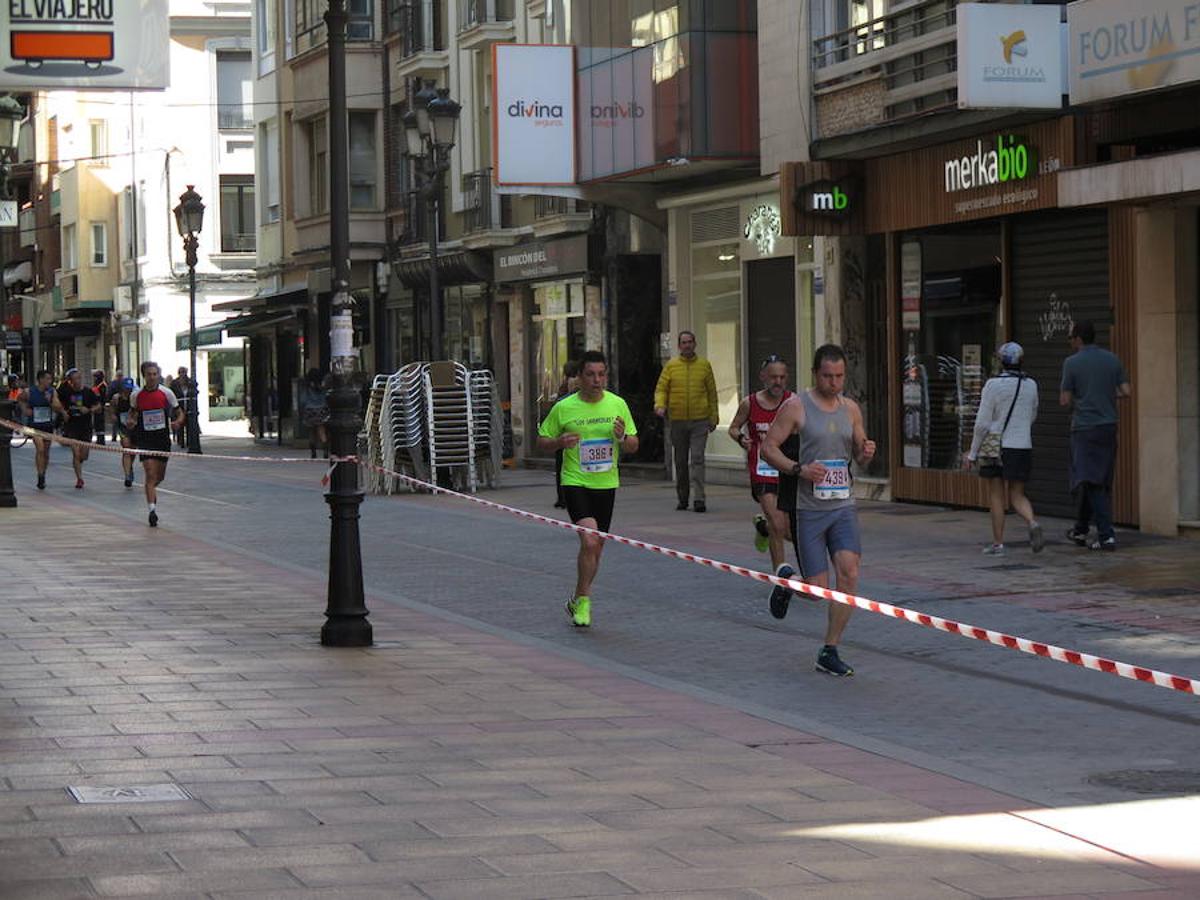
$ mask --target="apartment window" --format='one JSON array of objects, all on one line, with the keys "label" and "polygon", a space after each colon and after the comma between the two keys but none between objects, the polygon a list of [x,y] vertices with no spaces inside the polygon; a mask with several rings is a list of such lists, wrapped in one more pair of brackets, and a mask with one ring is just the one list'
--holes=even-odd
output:
[{"label": "apartment window", "polygon": [[258,171],[262,197],[262,220],[265,225],[276,222],[281,218],[280,201],[280,177],[279,132],[277,120],[271,120],[260,126],[260,155]]},{"label": "apartment window", "polygon": [[222,129],[252,129],[251,52],[241,50],[222,51],[216,53],[218,106],[218,127]]},{"label": "apartment window", "polygon": [[326,125],[324,118],[317,118],[305,123],[308,148],[309,178],[309,215],[317,215],[325,213],[327,209],[328,183],[328,167]]},{"label": "apartment window", "polygon": [[220,201],[221,247],[222,252],[253,252],[255,248],[255,228],[254,175],[221,175],[220,180]]},{"label": "apartment window", "polygon": [[295,49],[297,53],[301,53],[324,42],[325,38],[325,27],[323,19],[323,15],[327,7],[327,0],[287,0],[294,3],[295,38]]},{"label": "apartment window", "polygon": [[108,245],[107,224],[103,222],[94,222],[90,224],[91,244],[91,267],[106,267],[108,263]]},{"label": "apartment window", "polygon": [[348,0],[347,5],[348,18],[347,29],[347,39],[351,41],[369,41],[373,39],[374,26],[373,17],[373,0]]},{"label": "apartment window", "polygon": [[78,264],[77,247],[77,236],[75,224],[64,225],[62,231],[62,269],[66,271],[75,270]]},{"label": "apartment window", "polygon": [[376,192],[377,168],[375,131],[376,117],[375,111],[351,111],[349,115],[349,145],[350,205],[352,209],[368,210],[377,208]]},{"label": "apartment window", "polygon": [[255,23],[257,48],[259,60],[258,73],[261,77],[275,69],[275,51],[277,36],[277,10],[275,0],[256,0],[256,7]]},{"label": "apartment window", "polygon": [[102,165],[107,164],[108,148],[108,134],[107,121],[102,119],[94,119],[89,121],[90,145],[90,155],[95,163]]}]

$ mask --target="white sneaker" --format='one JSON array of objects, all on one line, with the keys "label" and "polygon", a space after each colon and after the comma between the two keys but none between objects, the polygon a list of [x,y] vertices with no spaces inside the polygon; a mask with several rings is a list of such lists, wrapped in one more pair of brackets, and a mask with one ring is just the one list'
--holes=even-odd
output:
[{"label": "white sneaker", "polygon": [[985,547],[982,551],[983,555],[992,556],[1005,556],[1007,552],[1003,544],[997,544],[993,543]]}]

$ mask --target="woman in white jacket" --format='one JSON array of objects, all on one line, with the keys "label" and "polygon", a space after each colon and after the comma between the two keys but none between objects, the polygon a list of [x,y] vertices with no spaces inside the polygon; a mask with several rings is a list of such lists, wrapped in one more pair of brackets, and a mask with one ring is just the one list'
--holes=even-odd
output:
[{"label": "woman in white jacket", "polygon": [[[978,460],[980,477],[989,480],[989,496],[993,541],[983,551],[984,555],[1001,556],[1006,553],[1003,541],[1006,514],[1009,504],[1027,524],[1032,549],[1035,554],[1044,548],[1044,537],[1025,492],[1025,486],[1032,470],[1032,446],[1031,429],[1038,410],[1038,388],[1036,382],[1021,370],[1023,348],[1014,341],[1002,345],[997,352],[1002,368],[1000,375],[989,379],[983,387],[971,447],[964,460],[964,468],[969,468]],[[1000,456],[980,458],[980,452],[989,434],[999,436]]]}]

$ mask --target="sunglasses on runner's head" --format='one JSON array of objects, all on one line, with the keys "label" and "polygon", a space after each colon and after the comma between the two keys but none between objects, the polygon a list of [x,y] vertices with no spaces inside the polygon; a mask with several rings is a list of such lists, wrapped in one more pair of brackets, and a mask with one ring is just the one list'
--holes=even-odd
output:
[{"label": "sunglasses on runner's head", "polygon": [[786,360],[781,356],[777,354],[771,354],[764,359],[760,367],[765,369],[769,365],[775,363],[781,363],[786,364]]}]

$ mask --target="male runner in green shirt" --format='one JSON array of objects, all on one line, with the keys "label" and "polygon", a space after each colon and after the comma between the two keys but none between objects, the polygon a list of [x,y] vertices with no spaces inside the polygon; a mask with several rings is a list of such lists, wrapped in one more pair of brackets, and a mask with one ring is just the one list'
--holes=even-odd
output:
[{"label": "male runner in green shirt", "polygon": [[[606,390],[607,366],[604,355],[598,351],[587,351],[582,355],[578,392],[557,402],[539,426],[538,448],[546,453],[564,449],[561,483],[570,520],[580,526],[606,532],[610,529],[616,490],[619,484],[618,461],[621,452],[635,453],[638,448],[637,430],[626,402],[620,397]],[[580,532],[576,588],[566,607],[574,626],[590,627],[590,589],[598,569],[604,541],[597,536]]]}]

